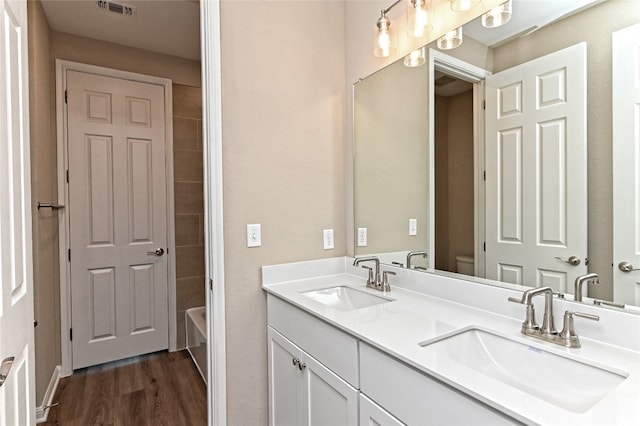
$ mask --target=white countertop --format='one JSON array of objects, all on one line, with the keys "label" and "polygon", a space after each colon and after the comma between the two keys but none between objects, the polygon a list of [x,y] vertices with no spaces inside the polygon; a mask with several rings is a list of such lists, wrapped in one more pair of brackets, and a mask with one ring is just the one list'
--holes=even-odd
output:
[{"label": "white countertop", "polygon": [[[263,287],[267,292],[288,302],[406,363],[523,422],[547,425],[605,425],[640,424],[640,352],[637,346],[640,333],[640,320],[631,315],[615,316],[604,310],[597,311],[601,316],[600,329],[576,318],[576,330],[582,342],[582,349],[571,349],[522,335],[520,329],[524,314],[524,307],[506,302],[507,294],[517,296],[518,292],[497,287],[481,286],[460,280],[388,267],[383,269],[398,271],[398,276],[391,279],[392,292],[383,294],[394,301],[351,311],[341,311],[330,308],[302,294],[307,291],[343,285],[378,296],[383,293],[366,288],[360,269],[350,267],[350,258],[337,258],[263,267]],[[477,372],[445,365],[437,362],[418,343],[470,326],[482,327],[533,347],[629,376],[585,413],[571,412]],[[601,334],[603,315],[608,322],[622,321],[622,324],[607,324],[606,327],[624,327],[628,330],[616,330],[623,338],[626,334],[630,343],[626,347],[600,341],[583,334],[581,330],[597,330],[590,334]],[[429,286],[439,280],[446,280],[452,296],[445,298],[429,294]],[[478,291],[482,293],[481,309],[455,300]],[[563,310],[555,308],[555,326],[560,329]],[[537,309],[537,319],[541,322],[543,308]],[[554,304],[564,308],[563,301],[555,300]],[[593,313],[592,309],[581,310]]]}]

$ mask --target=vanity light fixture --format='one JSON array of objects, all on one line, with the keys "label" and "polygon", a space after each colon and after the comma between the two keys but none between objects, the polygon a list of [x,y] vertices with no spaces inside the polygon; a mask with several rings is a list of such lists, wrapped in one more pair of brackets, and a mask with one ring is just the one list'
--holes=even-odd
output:
[{"label": "vanity light fixture", "polygon": [[462,44],[463,40],[462,26],[448,32],[441,37],[437,39],[437,47],[441,50],[448,50],[456,48]]},{"label": "vanity light fixture", "polygon": [[430,32],[432,29],[431,20],[432,8],[432,4],[431,0],[407,0],[407,19],[408,27],[412,36],[416,38],[420,38],[424,36],[426,32]]},{"label": "vanity light fixture", "polygon": [[388,7],[388,8],[381,10],[381,17],[377,20],[374,41],[374,55],[377,57],[387,57],[396,50],[395,45],[395,33],[392,27],[392,21],[386,16],[388,12],[398,4],[402,0],[398,0]]},{"label": "vanity light fixture", "polygon": [[424,64],[426,61],[426,48],[424,46],[420,48],[413,51],[408,55],[405,56],[403,60],[403,64],[408,67],[417,67]]},{"label": "vanity light fixture", "polygon": [[450,0],[452,10],[458,12],[462,12],[467,11],[476,6],[480,3],[481,0]]},{"label": "vanity light fixture", "polygon": [[490,10],[482,15],[481,21],[483,26],[487,28],[495,28],[503,25],[507,23],[511,19],[512,13],[512,0],[509,0],[504,3]]}]

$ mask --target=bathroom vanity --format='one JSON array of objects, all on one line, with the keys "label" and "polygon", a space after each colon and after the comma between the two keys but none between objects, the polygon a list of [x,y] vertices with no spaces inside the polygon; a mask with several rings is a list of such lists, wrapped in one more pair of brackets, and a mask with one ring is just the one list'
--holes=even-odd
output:
[{"label": "bathroom vanity", "polygon": [[[524,306],[507,302],[508,297],[521,298],[522,292],[506,288],[476,285],[457,278],[427,274],[401,268],[385,267],[398,275],[390,278],[391,292],[382,292],[366,288],[367,270],[351,266],[354,259],[343,257],[262,267],[263,289],[267,292],[268,318],[270,424],[410,425],[481,424],[639,424],[640,417],[640,316],[554,299],[555,325],[561,329],[564,310],[599,315],[599,322],[575,319],[575,329],[582,342],[582,348],[572,349],[524,336],[520,332],[525,315]],[[534,298],[538,321],[542,322],[543,298]]]}]

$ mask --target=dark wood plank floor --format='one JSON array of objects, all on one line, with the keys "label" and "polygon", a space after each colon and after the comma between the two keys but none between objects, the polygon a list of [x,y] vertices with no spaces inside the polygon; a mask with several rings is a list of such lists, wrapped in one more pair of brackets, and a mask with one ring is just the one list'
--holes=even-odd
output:
[{"label": "dark wood plank floor", "polygon": [[206,425],[207,417],[206,387],[187,351],[171,352],[160,352],[78,370],[70,377],[61,379],[54,401],[61,404],[50,409],[47,421],[44,425],[65,425],[76,426],[99,425],[129,426],[148,425]]}]

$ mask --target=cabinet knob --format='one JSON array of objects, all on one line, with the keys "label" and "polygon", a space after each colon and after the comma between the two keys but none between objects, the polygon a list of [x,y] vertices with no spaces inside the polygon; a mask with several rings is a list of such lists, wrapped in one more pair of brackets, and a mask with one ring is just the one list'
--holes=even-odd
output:
[{"label": "cabinet knob", "polygon": [[298,359],[298,367],[301,372],[304,368],[306,368],[306,364],[302,362],[301,363]]},{"label": "cabinet knob", "polygon": [[293,366],[294,366],[298,365],[299,361],[298,359],[294,358],[292,358],[292,362]]}]

